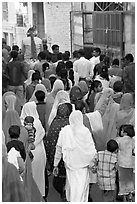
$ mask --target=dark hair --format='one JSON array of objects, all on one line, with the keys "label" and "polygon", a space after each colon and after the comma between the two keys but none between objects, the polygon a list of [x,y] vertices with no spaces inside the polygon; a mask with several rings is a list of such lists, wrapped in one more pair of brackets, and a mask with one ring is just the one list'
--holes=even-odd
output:
[{"label": "dark hair", "polygon": [[69,77],[68,75],[69,78],[72,82],[72,87],[75,83],[74,78],[74,73],[73,69],[70,69],[69,72]]},{"label": "dark hair", "polygon": [[112,61],[112,65],[118,65],[119,67],[119,59],[115,58],[117,59],[115,59]]},{"label": "dark hair", "polygon": [[66,53],[62,53],[62,60],[64,61],[68,61],[69,59],[69,55]]},{"label": "dark hair", "polygon": [[55,44],[53,45],[52,46],[52,50],[56,50],[54,49],[59,48],[59,45]]},{"label": "dark hair", "polygon": [[108,81],[109,81],[108,67],[105,65],[102,66],[102,67],[100,76]]},{"label": "dark hair", "polygon": [[110,60],[109,56],[105,56],[103,60],[105,66],[106,65],[109,69],[110,65]]},{"label": "dark hair", "polygon": [[95,88],[99,88],[98,87],[101,83],[102,85],[101,81],[97,80],[93,80],[93,83],[92,81],[90,89],[94,91],[95,91]]},{"label": "dark hair", "polygon": [[36,81],[35,80],[39,81],[40,77],[36,72],[32,74],[32,81]]},{"label": "dark hair", "polygon": [[10,53],[11,58],[15,59],[16,58],[18,57],[18,52],[16,50],[12,50]]},{"label": "dark hair", "polygon": [[61,70],[64,69],[65,69],[65,64],[62,60],[61,62],[58,62],[56,69],[56,73],[58,76],[62,76],[59,74],[61,74]]},{"label": "dark hair", "polygon": [[43,91],[39,90],[37,91],[36,91],[35,95],[38,102],[40,101],[44,101],[45,97],[45,93]]},{"label": "dark hair", "polygon": [[80,56],[85,56],[85,52],[84,49],[79,49],[78,52],[78,54],[82,55]]},{"label": "dark hair", "polygon": [[46,55],[45,52],[41,51],[38,55],[38,58],[41,58],[42,60],[46,59]]},{"label": "dark hair", "polygon": [[88,102],[92,91],[95,91],[95,87],[96,89],[101,83],[102,85],[101,81],[97,80],[93,80],[91,83],[90,89],[87,97],[86,102],[88,103],[90,102]]},{"label": "dark hair", "polygon": [[94,48],[94,49],[98,54],[99,52],[99,56],[101,53],[101,49],[97,47],[98,48]]},{"label": "dark hair", "polygon": [[40,71],[39,70],[35,70],[35,72],[39,78],[40,79],[42,79],[40,73]]},{"label": "dark hair", "polygon": [[24,123],[32,123],[33,125],[34,121],[34,118],[31,116],[26,116],[24,120]]},{"label": "dark hair", "polygon": [[20,134],[20,127],[16,125],[12,125],[12,127],[11,125],[8,131],[9,132],[10,138],[19,138]]},{"label": "dark hair", "polygon": [[60,76],[62,81],[63,81],[65,89],[67,92],[70,88],[68,78],[68,74],[66,69],[62,69],[60,72]]},{"label": "dark hair", "polygon": [[42,70],[44,73],[47,69],[48,68],[49,70],[49,64],[46,62],[42,64]]},{"label": "dark hair", "polygon": [[80,110],[82,112],[85,106],[84,101],[82,100],[78,100],[76,101],[75,102],[75,108],[76,110]]},{"label": "dark hair", "polygon": [[47,61],[50,62],[52,58],[52,54],[47,50],[43,51],[45,52],[46,58]]},{"label": "dark hair", "polygon": [[127,133],[128,136],[132,138],[133,136],[134,138],[135,134],[134,126],[130,124],[124,124],[126,125],[121,125],[119,129],[119,134],[121,137],[121,131],[123,130],[124,133]]},{"label": "dark hair", "polygon": [[56,76],[51,75],[50,77],[49,75],[49,79],[51,84],[51,90],[53,87],[53,85],[57,78]]},{"label": "dark hair", "polygon": [[59,52],[57,55],[57,61],[62,60],[62,52]]},{"label": "dark hair", "polygon": [[16,50],[18,53],[19,50],[19,46],[17,45],[13,45],[12,48],[12,50]]},{"label": "dark hair", "polygon": [[71,61],[67,61],[66,64],[66,69],[69,70],[72,68],[73,68],[73,62]]},{"label": "dark hair", "polygon": [[116,151],[118,148],[118,143],[116,142],[117,141],[112,139],[108,141],[107,144],[107,150],[112,153]]},{"label": "dark hair", "polygon": [[125,59],[131,62],[133,62],[134,58],[132,54],[130,53],[128,54],[126,54]]},{"label": "dark hair", "polygon": [[101,54],[99,57],[101,63],[104,59],[105,57],[105,54]]},{"label": "dark hair", "polygon": [[116,81],[115,83],[114,81],[113,88],[114,92],[121,92],[123,89],[123,83],[120,81]]},{"label": "dark hair", "polygon": [[76,50],[71,54],[73,54],[73,58],[77,58],[78,56],[78,50]]}]

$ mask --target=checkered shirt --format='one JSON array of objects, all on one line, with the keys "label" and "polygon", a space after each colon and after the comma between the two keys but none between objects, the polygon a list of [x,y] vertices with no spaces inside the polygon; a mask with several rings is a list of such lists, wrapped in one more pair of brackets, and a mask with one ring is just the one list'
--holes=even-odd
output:
[{"label": "checkered shirt", "polygon": [[106,150],[104,151],[99,151],[97,155],[97,178],[99,186],[101,190],[115,190],[116,173],[116,166],[118,158],[116,153],[112,153]]}]

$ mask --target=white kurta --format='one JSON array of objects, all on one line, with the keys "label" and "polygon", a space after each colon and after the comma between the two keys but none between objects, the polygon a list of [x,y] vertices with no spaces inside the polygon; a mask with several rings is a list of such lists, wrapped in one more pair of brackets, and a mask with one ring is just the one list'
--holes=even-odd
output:
[{"label": "white kurta", "polygon": [[[70,125],[64,127],[61,131],[57,142],[57,146],[61,147],[63,155],[63,160],[65,164],[67,177],[66,175],[66,195],[67,201],[74,202],[88,202],[89,184],[90,180],[89,177],[89,170],[88,166],[89,166],[96,152],[93,140],[90,131],[83,124],[83,116],[81,112],[79,111],[73,111],[69,117]],[[70,127],[73,122],[74,126],[72,128]],[[78,126],[76,125],[79,124]]]}]

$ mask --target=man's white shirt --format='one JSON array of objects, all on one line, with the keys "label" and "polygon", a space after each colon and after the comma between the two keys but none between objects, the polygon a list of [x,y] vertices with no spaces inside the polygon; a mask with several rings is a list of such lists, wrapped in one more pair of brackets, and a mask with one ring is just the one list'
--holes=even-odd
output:
[{"label": "man's white shirt", "polygon": [[73,64],[73,69],[75,73],[76,71],[79,75],[79,77],[84,78],[88,78],[94,75],[93,74],[92,66],[91,62],[84,57],[79,58],[81,59],[76,60]]}]

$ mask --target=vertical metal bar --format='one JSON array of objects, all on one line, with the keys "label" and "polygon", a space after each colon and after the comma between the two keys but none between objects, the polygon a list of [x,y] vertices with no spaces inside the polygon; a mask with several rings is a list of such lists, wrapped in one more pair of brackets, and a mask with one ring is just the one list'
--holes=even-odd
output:
[{"label": "vertical metal bar", "polygon": [[83,49],[84,47],[84,39],[85,35],[84,34],[84,14],[82,10],[82,23],[83,33],[83,37],[82,35],[83,39]]},{"label": "vertical metal bar", "polygon": [[[71,55],[73,51],[72,46],[72,11],[70,11],[70,35],[71,47]],[[73,21],[73,23],[74,23],[74,22]]]},{"label": "vertical metal bar", "polygon": [[[120,19],[119,17],[120,23],[120,59],[122,58],[124,54],[123,41],[123,28],[124,16],[122,11],[120,14]],[[120,61],[120,66],[121,64],[121,60]]]}]

